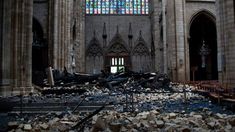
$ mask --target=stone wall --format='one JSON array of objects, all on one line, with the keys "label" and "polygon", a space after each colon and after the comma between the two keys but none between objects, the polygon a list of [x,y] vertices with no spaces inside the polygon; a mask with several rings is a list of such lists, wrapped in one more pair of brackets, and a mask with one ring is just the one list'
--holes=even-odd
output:
[{"label": "stone wall", "polygon": [[[97,39],[104,51],[104,55],[105,53],[105,48],[109,47],[111,45],[110,43],[113,39],[117,32],[117,27],[118,25],[118,29],[121,36],[124,41],[126,48],[129,49],[130,54],[134,48],[138,43],[139,36],[141,30],[141,35],[145,42],[146,47],[147,45],[147,50],[150,52],[152,38],[151,29],[151,23],[149,15],[140,15],[142,16],[135,15],[137,16],[122,15],[116,16],[118,15],[87,15],[85,21],[86,24],[85,29],[85,43],[86,47],[85,49],[86,51],[90,43],[94,36],[94,31]],[[146,65],[150,68],[143,68],[137,63],[133,63],[132,66],[132,70],[137,71],[148,71],[151,67],[151,65],[148,58],[146,62],[148,62]],[[96,68],[93,66],[97,64],[90,65],[96,62],[91,62],[86,65],[87,72],[92,73],[92,69],[96,70],[94,71],[99,71],[105,67],[101,66],[105,64],[98,64]],[[108,43],[104,45],[102,34],[103,36],[104,22],[106,25],[106,31],[107,37],[106,41]],[[130,24],[131,22],[132,34],[133,36],[131,44],[129,42],[129,37],[128,39]],[[136,59],[135,61],[133,60],[132,62],[136,62]],[[103,61],[101,58],[101,62]],[[89,59],[86,60],[89,61]]]}]

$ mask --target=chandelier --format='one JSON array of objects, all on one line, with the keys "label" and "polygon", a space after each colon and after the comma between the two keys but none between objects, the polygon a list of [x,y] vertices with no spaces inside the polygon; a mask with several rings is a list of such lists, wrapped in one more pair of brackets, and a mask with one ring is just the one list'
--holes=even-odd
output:
[{"label": "chandelier", "polygon": [[202,64],[201,67],[204,68],[206,67],[206,56],[208,56],[209,55],[211,50],[209,49],[208,45],[206,45],[204,40],[203,39],[203,43],[200,49],[199,55],[200,54],[202,60]]}]

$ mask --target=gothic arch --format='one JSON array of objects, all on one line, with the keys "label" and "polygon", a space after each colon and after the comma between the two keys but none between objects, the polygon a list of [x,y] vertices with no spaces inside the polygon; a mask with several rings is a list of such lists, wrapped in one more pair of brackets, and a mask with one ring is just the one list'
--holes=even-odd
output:
[{"label": "gothic arch", "polygon": [[122,54],[127,54],[125,55],[129,54],[129,49],[127,47],[125,42],[122,38],[122,37],[118,32],[113,38],[110,43],[108,47],[107,54],[117,54],[115,55]]},{"label": "gothic arch", "polygon": [[216,18],[215,14],[214,14],[210,11],[206,9],[203,9],[199,10],[193,14],[189,20],[188,26],[187,30],[188,29],[187,35],[188,33],[188,38],[190,38],[190,32],[191,26],[195,19],[202,14],[207,16],[209,19],[215,23],[216,23]]},{"label": "gothic arch", "polygon": [[142,55],[140,56],[145,55],[150,55],[150,52],[147,46],[147,44],[145,40],[143,38],[141,34],[136,42],[134,49],[132,50],[132,54],[135,55]]},{"label": "gothic arch", "polygon": [[32,82],[37,85],[42,85],[43,83],[43,77],[44,79],[46,75],[45,70],[48,66],[48,47],[47,42],[44,38],[45,34],[44,35],[43,29],[39,21],[34,17],[33,18],[33,25],[32,29],[33,35],[32,52]]},{"label": "gothic arch", "polygon": [[[190,80],[194,81],[195,80],[216,80],[218,79],[217,58],[217,43],[216,24],[216,20],[214,15],[210,12],[206,10],[202,10],[194,14],[189,24],[188,31],[188,44],[189,49],[188,49],[190,76]],[[202,52],[202,51],[206,51],[207,52]]]},{"label": "gothic arch", "polygon": [[[119,34],[118,27],[117,28],[117,32],[116,34],[111,41],[107,49],[105,56],[105,61],[104,66],[105,64],[105,70],[114,73],[119,71],[119,70],[124,68],[124,71],[131,68],[131,64],[130,53],[129,47],[128,49],[124,40],[123,40],[121,35]],[[111,70],[114,69],[116,70]]]},{"label": "gothic arch", "polygon": [[[33,29],[32,27],[33,33],[33,44],[38,44],[36,45],[32,45],[35,46],[40,46],[39,43],[42,44],[46,44],[42,42],[44,38],[44,33],[43,28],[40,22],[34,17],[33,18]],[[36,42],[36,41],[40,41],[41,42]]]},{"label": "gothic arch", "polygon": [[86,71],[89,73],[96,74],[100,72],[103,68],[103,49],[101,48],[99,40],[96,38],[95,31],[94,34],[93,38],[90,42],[88,47],[86,51],[86,67],[87,67]]},{"label": "gothic arch", "polygon": [[95,36],[90,42],[90,43],[86,51],[86,55],[89,56],[103,56],[103,51],[97,38]]},{"label": "gothic arch", "polygon": [[142,36],[141,30],[138,38],[136,42],[135,41],[135,46],[132,51],[132,57],[131,55],[132,60],[131,58],[133,64],[136,64],[134,65],[133,65],[132,69],[134,70],[132,71],[141,72],[147,72],[151,70],[151,58],[149,48],[148,49],[147,44],[146,42]]}]

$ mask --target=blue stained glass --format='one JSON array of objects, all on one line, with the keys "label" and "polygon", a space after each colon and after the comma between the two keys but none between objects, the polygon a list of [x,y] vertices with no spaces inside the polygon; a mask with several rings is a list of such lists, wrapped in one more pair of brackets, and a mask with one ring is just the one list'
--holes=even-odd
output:
[{"label": "blue stained glass", "polygon": [[86,0],[86,14],[90,14],[89,8],[90,6],[90,0]]},{"label": "blue stained glass", "polygon": [[110,14],[114,14],[114,0],[111,0],[110,7]]},{"label": "blue stained glass", "polygon": [[130,0],[126,0],[125,6],[126,8],[126,14],[130,14]]},{"label": "blue stained glass", "polygon": [[141,14],[141,0],[137,0],[137,4],[138,12],[137,14]]},{"label": "blue stained glass", "polygon": [[123,14],[148,14],[149,12],[149,0],[86,0],[86,14]]},{"label": "blue stained glass", "polygon": [[105,14],[105,8],[106,10],[105,5],[105,0],[102,0],[102,14]]},{"label": "blue stained glass", "polygon": [[101,8],[102,10],[101,5],[101,0],[98,0],[98,1],[97,5],[98,3],[97,8],[98,12],[96,13],[101,14]]},{"label": "blue stained glass", "polygon": [[98,1],[94,1],[94,14],[98,14]]},{"label": "blue stained glass", "polygon": [[145,8],[146,14],[149,14],[149,0],[145,0]]},{"label": "blue stained glass", "polygon": [[133,14],[133,0],[130,0],[130,14]]},{"label": "blue stained glass", "polygon": [[109,14],[109,0],[106,0],[106,14]]},{"label": "blue stained glass", "polygon": [[90,3],[90,14],[93,14],[93,10],[94,6],[93,4],[93,0],[91,0]]}]

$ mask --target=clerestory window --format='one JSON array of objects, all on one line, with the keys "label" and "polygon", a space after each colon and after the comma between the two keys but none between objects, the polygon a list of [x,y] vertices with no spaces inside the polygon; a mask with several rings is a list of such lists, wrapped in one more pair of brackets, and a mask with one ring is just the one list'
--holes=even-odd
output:
[{"label": "clerestory window", "polygon": [[86,14],[91,15],[109,14],[131,14],[144,15],[149,14],[149,0],[86,0]]}]

